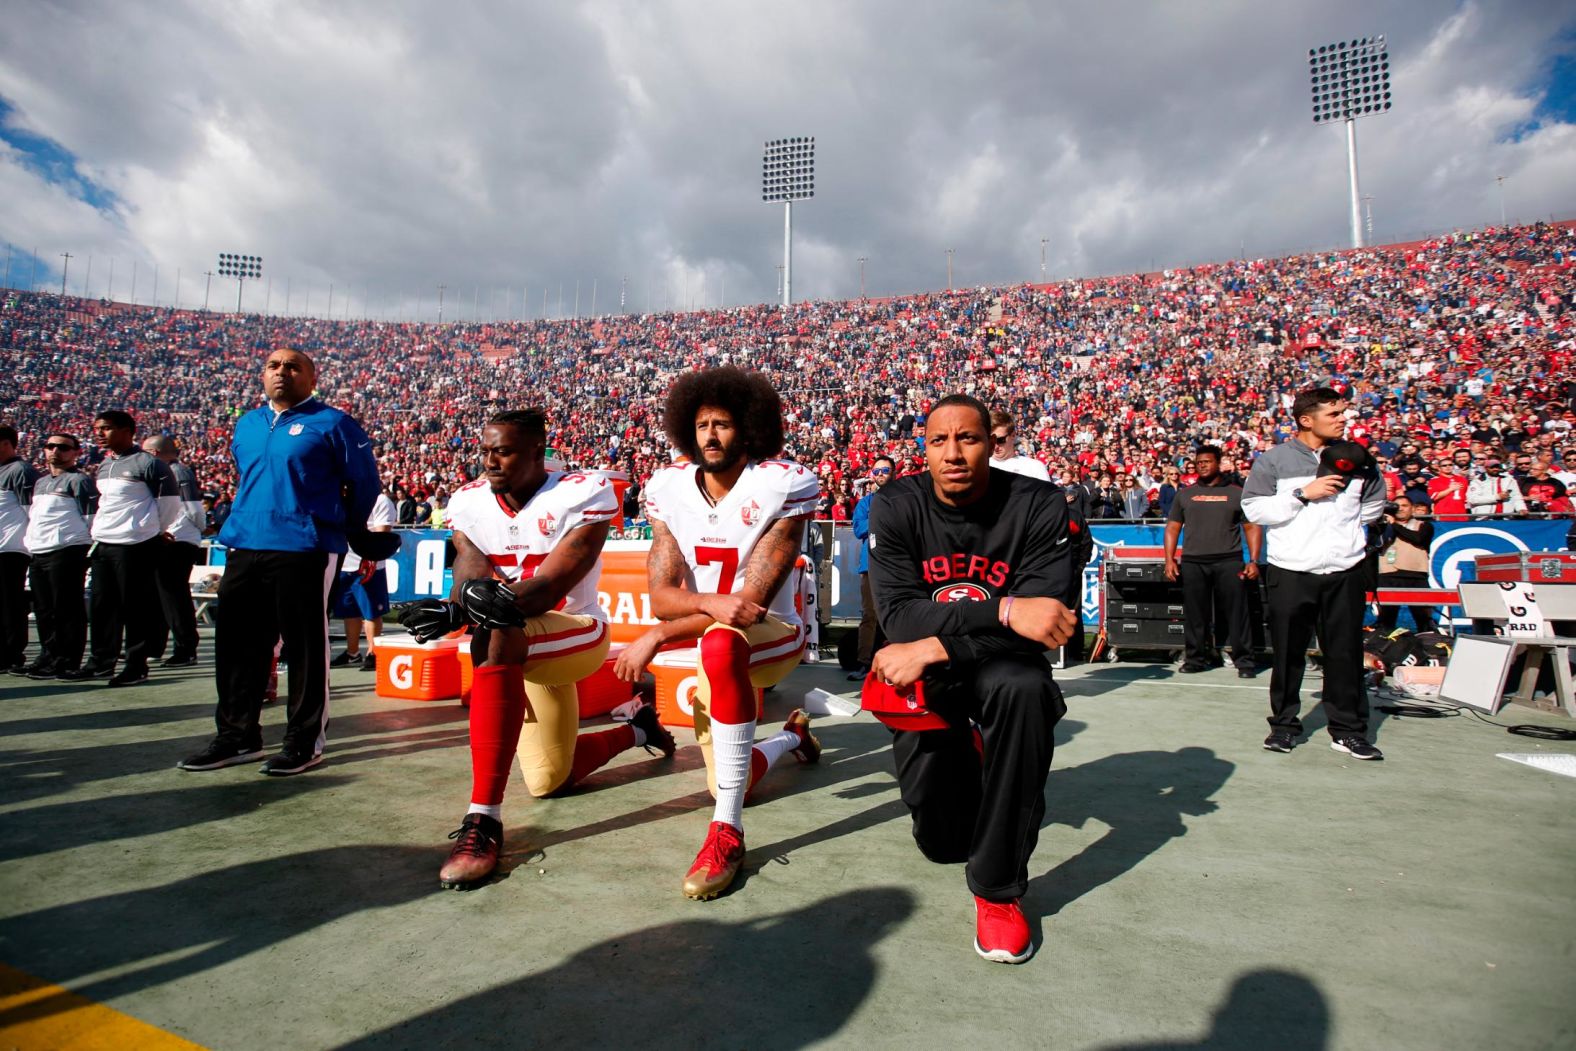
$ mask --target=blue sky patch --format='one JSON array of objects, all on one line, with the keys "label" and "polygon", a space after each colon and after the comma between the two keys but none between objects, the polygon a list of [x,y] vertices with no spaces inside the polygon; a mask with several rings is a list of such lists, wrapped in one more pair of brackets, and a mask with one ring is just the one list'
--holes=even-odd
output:
[{"label": "blue sky patch", "polygon": [[27,168],[50,183],[61,187],[73,196],[97,209],[105,211],[113,210],[117,202],[113,193],[81,174],[76,156],[56,142],[23,129],[14,105],[0,96],[0,138],[20,153],[22,162]]}]

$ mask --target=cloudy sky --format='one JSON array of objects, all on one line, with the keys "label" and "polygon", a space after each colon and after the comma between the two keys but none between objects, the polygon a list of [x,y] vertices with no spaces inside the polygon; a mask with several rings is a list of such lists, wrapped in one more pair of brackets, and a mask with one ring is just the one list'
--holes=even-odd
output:
[{"label": "cloudy sky", "polygon": [[[777,5],[655,0],[532,3],[30,2],[11,8],[0,42],[0,236],[12,249],[11,284],[26,284],[37,248],[39,285],[60,282],[61,252],[70,252],[69,287],[95,294],[127,298],[134,263],[145,302],[158,266],[161,299],[201,304],[203,276],[221,250],[263,255],[266,279],[247,289],[247,307],[300,310],[345,309],[432,317],[439,283],[447,285],[447,314],[540,315],[572,312],[577,281],[582,312],[616,310],[621,283],[631,310],[773,299],[782,255],[782,207],[760,202],[760,149],[768,137],[817,137],[816,199],[795,207],[795,298],[858,296],[862,256],[870,296],[946,287],[948,248],[957,285],[1037,279],[1042,237],[1052,278],[1342,245],[1347,237],[1345,134],[1309,119],[1308,47],[1383,32],[1391,49],[1394,110],[1358,123],[1362,178],[1378,241],[1498,221],[1502,203],[1511,218],[1576,217],[1576,7],[1566,2],[1378,0],[1048,3],[809,0]],[[215,284],[214,305],[234,304],[234,283]]]}]

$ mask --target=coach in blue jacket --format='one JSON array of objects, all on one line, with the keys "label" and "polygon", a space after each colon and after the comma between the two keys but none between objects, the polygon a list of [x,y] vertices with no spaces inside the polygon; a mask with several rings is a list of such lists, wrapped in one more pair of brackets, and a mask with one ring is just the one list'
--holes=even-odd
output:
[{"label": "coach in blue jacket", "polygon": [[316,366],[304,352],[282,348],[269,354],[262,373],[267,403],[239,419],[231,446],[239,474],[233,507],[217,539],[230,549],[219,591],[216,645],[217,735],[206,749],[178,764],[185,770],[212,770],[263,758],[259,716],[276,643],[281,638],[289,669],[287,726],[281,750],[262,763],[262,773],[279,776],[299,773],[321,763],[328,717],[328,596],[348,546],[346,528],[367,521],[381,485],[369,438],[354,418],[315,399]]}]

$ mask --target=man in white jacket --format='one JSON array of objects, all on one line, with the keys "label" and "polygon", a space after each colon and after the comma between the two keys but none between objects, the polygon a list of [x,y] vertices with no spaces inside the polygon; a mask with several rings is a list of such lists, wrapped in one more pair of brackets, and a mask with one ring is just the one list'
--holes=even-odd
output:
[{"label": "man in white jacket", "polygon": [[1483,471],[1474,473],[1468,485],[1466,498],[1470,514],[1476,516],[1499,514],[1524,514],[1528,509],[1516,479],[1505,474],[1502,459],[1492,454],[1485,464]]},{"label": "man in white jacket", "polygon": [[1367,739],[1368,702],[1362,679],[1362,626],[1366,594],[1364,567],[1367,525],[1382,516],[1386,487],[1372,460],[1361,447],[1342,441],[1346,425],[1344,396],[1331,388],[1317,388],[1298,394],[1290,408],[1298,428],[1296,436],[1257,458],[1244,486],[1242,508],[1247,520],[1264,528],[1269,625],[1273,656],[1270,695],[1272,711],[1265,750],[1290,753],[1301,734],[1299,693],[1309,641],[1317,630],[1323,658],[1323,697],[1333,749],[1367,761],[1384,757]]}]

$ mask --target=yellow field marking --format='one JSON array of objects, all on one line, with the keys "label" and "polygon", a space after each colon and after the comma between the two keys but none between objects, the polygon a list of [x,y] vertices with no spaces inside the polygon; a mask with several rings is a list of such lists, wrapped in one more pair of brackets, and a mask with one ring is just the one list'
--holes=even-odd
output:
[{"label": "yellow field marking", "polygon": [[0,963],[0,1048],[4,1051],[203,1051],[201,1046]]}]

